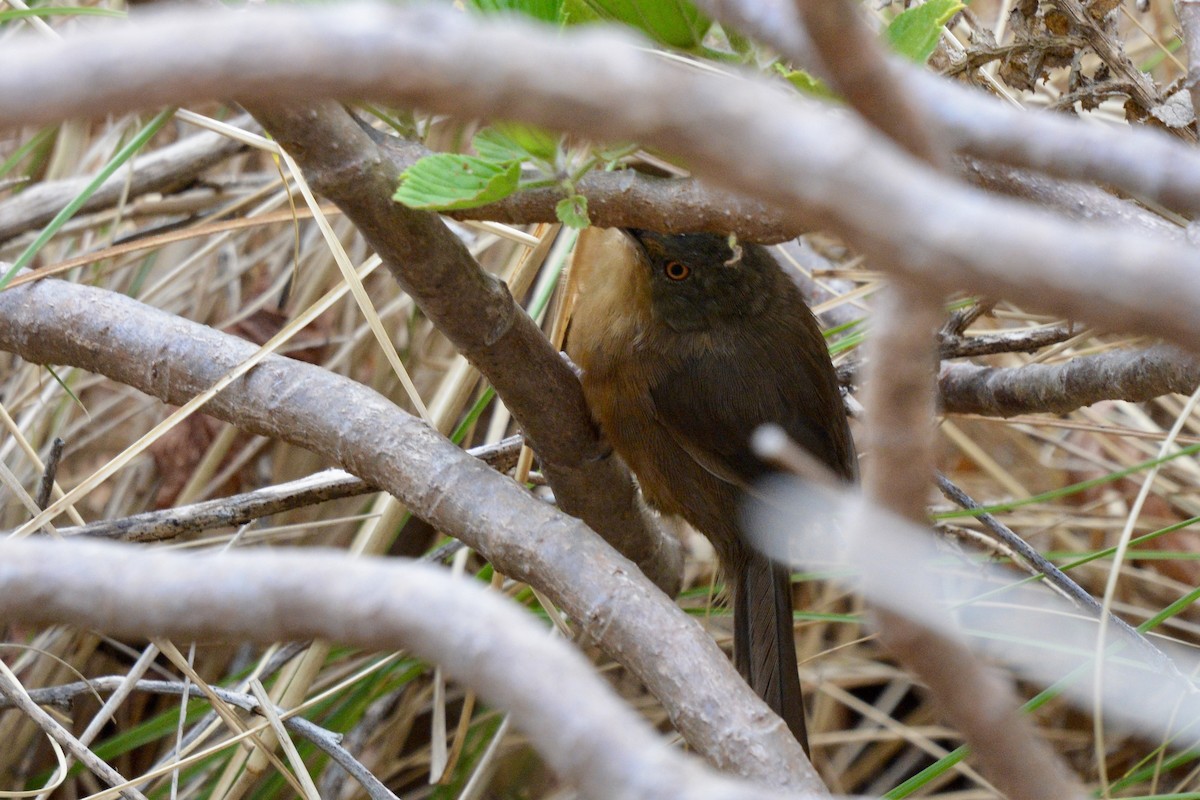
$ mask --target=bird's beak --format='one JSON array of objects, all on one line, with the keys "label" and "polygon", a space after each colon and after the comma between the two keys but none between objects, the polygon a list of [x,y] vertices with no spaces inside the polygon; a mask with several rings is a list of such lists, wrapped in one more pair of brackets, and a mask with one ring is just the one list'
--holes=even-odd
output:
[{"label": "bird's beak", "polygon": [[648,255],[656,254],[661,255],[665,253],[665,243],[666,235],[644,229],[626,228],[622,231],[629,236],[639,249]]},{"label": "bird's beak", "polygon": [[642,246],[642,238],[650,232],[641,229],[631,228],[625,228],[620,230],[631,240],[640,247]]}]

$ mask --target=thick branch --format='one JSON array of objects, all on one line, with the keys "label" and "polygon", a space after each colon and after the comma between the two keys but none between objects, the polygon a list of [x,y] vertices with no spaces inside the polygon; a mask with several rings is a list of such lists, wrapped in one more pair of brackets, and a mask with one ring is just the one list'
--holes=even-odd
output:
[{"label": "thick branch", "polygon": [[[592,172],[575,184],[576,191],[587,197],[589,219],[597,227],[642,227],[664,232],[693,232],[734,233],[748,242],[774,243],[791,240],[805,231],[802,227],[786,221],[774,207],[744,195],[709,186],[696,179],[659,177],[628,170],[611,172]],[[496,203],[446,214],[457,219],[481,219],[511,223],[552,222],[556,220],[555,206],[564,196],[557,188],[542,188],[518,192]],[[413,153],[427,150],[414,145]],[[405,158],[401,170],[411,161]]]},{"label": "thick branch", "polygon": [[510,711],[541,754],[559,775],[593,798],[750,798],[770,794],[761,787],[741,784],[672,749],[600,679],[579,652],[551,636],[525,612],[470,581],[454,578],[446,570],[389,559],[355,558],[340,552],[241,551],[197,556],[109,543],[9,539],[0,544],[0,614],[8,619],[39,623],[69,623],[125,636],[160,636],[189,639],[221,638],[265,642],[302,638],[321,638],[378,650],[408,649],[438,663],[493,704]]},{"label": "thick branch", "polygon": [[436,214],[412,210],[391,200],[400,174],[369,135],[338,104],[326,103],[285,109],[274,106],[250,107],[257,118],[299,163],[312,187],[337,204],[371,245],[398,282],[436,326],[493,385],[536,452],[561,508],[582,519],[646,572],[657,585],[672,596],[678,590],[683,568],[681,545],[655,524],[640,503],[630,473],[599,436],[577,378],[528,315],[516,304],[504,283],[480,268],[463,243]]},{"label": "thick branch", "polygon": [[[365,480],[392,493],[417,514],[481,552],[498,570],[538,587],[616,659],[631,669],[663,703],[678,729],[696,750],[720,767],[775,785],[821,792],[821,785],[786,728],[751,691],[699,624],[688,618],[635,568],[581,522],[540,501],[366,387],[311,365],[272,355],[205,405],[204,411],[253,433],[280,438],[325,455]],[[0,347],[35,363],[70,364],[93,370],[173,404],[181,404],[210,386],[256,350],[250,343],[143,305],[121,295],[52,279],[0,291]],[[376,626],[378,616],[370,614],[359,625]],[[263,634],[267,639],[288,637],[277,631]]]},{"label": "thick branch", "polygon": [[[920,113],[939,129],[940,144],[957,153],[1039,171],[1068,180],[1084,180],[1113,185],[1136,197],[1142,197],[1187,214],[1200,213],[1200,153],[1159,131],[1135,127],[1121,128],[1084,124],[1063,114],[1017,110],[982,92],[944,79],[894,57],[888,67],[897,74],[894,80],[907,87],[920,102]],[[817,69],[819,62],[790,0],[697,0],[697,5],[743,33],[772,46],[798,64]]]},{"label": "thick branch", "polygon": [[863,400],[866,425],[864,449],[872,455],[866,462],[863,474],[864,491],[876,502],[909,519],[922,522],[926,516],[927,499],[934,477],[933,435],[934,429],[934,373],[937,362],[934,331],[941,320],[939,304],[904,285],[888,287],[876,310],[864,384]]},{"label": "thick branch", "polygon": [[1006,417],[1039,412],[1064,413],[1104,400],[1143,402],[1168,393],[1191,394],[1200,382],[1200,360],[1171,347],[1156,346],[1141,350],[1123,350],[1077,357],[1060,364],[1031,364],[1007,368],[986,367],[969,364],[943,364],[939,378],[943,410],[949,413],[970,413]]},{"label": "thick branch", "polygon": [[[871,454],[864,471],[864,489],[867,496],[917,524],[924,523],[934,462],[932,445],[934,338],[930,335],[939,321],[938,304],[902,285],[890,287],[876,313],[864,394],[867,451]],[[1037,745],[1030,722],[1016,713],[1016,695],[1006,681],[982,667],[963,642],[951,639],[903,615],[903,611],[876,604],[873,608],[881,642],[930,689],[943,716],[962,732],[982,761],[986,776],[1006,795],[1017,800],[1048,800],[1060,784],[1062,771],[1047,747]],[[1034,769],[1012,770],[1013,763],[1036,765]],[[1074,797],[1076,793],[1057,794],[1058,798]]]},{"label": "thick branch", "polygon": [[[1192,322],[1200,312],[1200,255],[1188,247],[1120,228],[1081,225],[1024,205],[987,196],[933,173],[855,121],[791,101],[772,84],[683,71],[632,46],[627,38],[594,29],[552,34],[512,22],[485,23],[441,7],[392,8],[340,6],[336,9],[267,7],[239,12],[237,27],[214,14],[180,13],[60,44],[7,46],[0,56],[0,108],[9,124],[217,95],[283,101],[329,94],[372,96],[443,112],[522,119],[601,139],[638,139],[686,158],[697,175],[733,190],[755,194],[787,210],[786,220],[830,228],[886,268],[939,292],[965,288],[1113,328],[1146,332],[1200,348],[1200,329]],[[1169,179],[1186,173],[1200,156],[1170,147]],[[81,88],[93,74],[106,74],[105,83]],[[1073,152],[1093,152],[1074,135]],[[1076,125],[1069,130],[1086,137],[1088,128]]]},{"label": "thick branch", "polygon": [[[598,227],[643,227],[666,232],[707,231],[717,233],[734,233],[745,240],[763,243],[784,243],[807,231],[807,227],[784,220],[780,210],[751,197],[709,186],[694,178],[665,178],[629,170],[590,173],[576,183],[576,191],[588,198],[589,218]],[[1177,227],[1139,206],[1091,186],[1068,184],[1040,175],[966,159],[964,177],[979,186],[1048,205],[1073,218],[1139,223],[1163,235],[1182,235]],[[70,179],[29,188],[16,197],[0,204],[0,240],[44,223],[75,195],[83,184]],[[472,209],[443,212],[444,216],[462,220],[486,220],[516,224],[556,221],[555,206],[564,197],[556,187],[524,190],[499,201]],[[433,151],[417,143],[381,136],[381,151],[399,173]],[[157,186],[155,177],[139,178],[142,170],[159,163],[157,153],[136,161],[130,196],[143,192],[170,191],[172,186]],[[111,206],[121,195],[104,190],[101,199],[92,200],[83,211],[97,211]],[[192,165],[180,168],[192,172]]]},{"label": "thick branch", "polygon": [[1183,241],[1185,233],[1181,227],[1135,203],[1118,197],[1094,185],[1066,182],[1038,173],[970,158],[960,159],[959,169],[962,177],[982,189],[1001,193],[1052,209],[1070,218],[1094,223],[1140,228],[1158,237]]},{"label": "thick branch", "polygon": [[937,138],[909,96],[909,90],[887,66],[887,57],[877,35],[862,21],[860,4],[849,0],[795,0],[794,5],[809,33],[828,77],[862,117],[914,156],[938,168],[946,155],[937,147]]},{"label": "thick branch", "polygon": [[[961,732],[981,762],[985,775],[1007,796],[1017,800],[1060,800],[1085,796],[1077,780],[1046,744],[1037,738],[1031,721],[1018,712],[1017,696],[1010,683],[984,665],[963,641],[948,638],[897,610],[874,606],[881,642],[931,690],[942,715]],[[877,314],[865,393],[869,458],[864,476],[865,491],[874,500],[920,525],[926,521],[928,491],[934,463],[932,447],[934,338],[930,335],[938,320],[938,305],[903,286],[893,286]]]},{"label": "thick branch", "polygon": [[[666,232],[704,231],[736,234],[743,239],[762,243],[782,243],[793,239],[812,227],[786,220],[779,209],[744,195],[712,187],[695,178],[664,178],[628,170],[609,172],[591,172],[576,184],[576,190],[588,198],[589,219],[598,227],[643,227]],[[964,158],[958,165],[963,177],[978,186],[1051,207],[1072,218],[1139,225],[1162,236],[1182,238],[1181,229],[1132,202],[1120,199],[1094,186],[1066,183],[1038,174]],[[556,221],[555,205],[564,197],[557,188],[524,190],[494,203],[470,209],[445,212],[444,216],[519,224]],[[392,161],[395,171],[401,172],[432,151],[419,144],[388,137],[381,140],[381,151]]]},{"label": "thick branch", "polygon": [[[1194,356],[1169,346],[1153,346],[1145,349],[1117,350],[1098,354],[1077,356],[1059,364],[1028,364],[1012,367],[989,367],[966,363],[941,363],[939,375],[939,405],[943,413],[1010,417],[1026,414],[1046,413],[1063,414],[1105,400],[1144,402],[1166,394],[1191,394],[1200,383],[1200,364]],[[943,358],[977,355],[977,349],[991,352],[1022,352],[1029,346],[1039,347],[1058,337],[1053,329],[1042,329],[1018,336],[999,334],[962,339],[950,344],[951,352],[943,352]],[[846,387],[859,383],[861,366],[856,360],[838,367],[839,382]]]}]

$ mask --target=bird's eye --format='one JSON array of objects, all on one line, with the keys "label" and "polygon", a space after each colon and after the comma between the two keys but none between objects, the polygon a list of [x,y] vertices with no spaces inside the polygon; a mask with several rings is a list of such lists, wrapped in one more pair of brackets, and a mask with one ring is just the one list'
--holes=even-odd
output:
[{"label": "bird's eye", "polygon": [[668,261],[664,266],[664,272],[667,277],[674,281],[681,281],[687,279],[691,273],[690,267],[678,261]]}]

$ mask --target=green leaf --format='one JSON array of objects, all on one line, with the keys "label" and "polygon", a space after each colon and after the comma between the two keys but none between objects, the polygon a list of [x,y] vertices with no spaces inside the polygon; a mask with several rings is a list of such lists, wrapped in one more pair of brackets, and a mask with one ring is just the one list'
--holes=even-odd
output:
[{"label": "green leaf", "polygon": [[517,188],[520,172],[520,163],[516,161],[499,163],[476,157],[452,154],[436,154],[419,160],[402,174],[402,181],[392,199],[413,208],[428,210],[448,210],[470,208],[497,201],[513,193]]},{"label": "green leaf", "polygon": [[1147,73],[1151,72],[1155,69],[1170,55],[1178,51],[1182,46],[1183,42],[1179,36],[1175,36],[1170,40],[1164,43],[1162,47],[1154,49],[1148,56],[1137,64],[1137,68],[1141,71]]},{"label": "green leaf", "polygon": [[588,6],[603,19],[618,21],[641,30],[654,39],[670,46],[685,49],[693,49],[699,47],[711,24],[688,0],[585,0]]},{"label": "green leaf", "polygon": [[557,24],[561,21],[563,0],[470,0],[472,6],[484,13],[515,13],[524,15],[544,22]]},{"label": "green leaf", "polygon": [[558,151],[559,142],[561,137],[555,133],[533,125],[515,122],[501,121],[493,124],[494,129],[507,136],[526,152],[536,158],[552,162]]},{"label": "green leaf", "polygon": [[560,15],[560,23],[565,26],[602,21],[598,13],[592,9],[587,0],[563,0]]},{"label": "green leaf", "polygon": [[128,15],[124,12],[110,9],[91,7],[68,7],[59,7],[23,8],[8,10],[0,13],[0,24],[7,23],[16,19],[35,17],[90,16],[98,16],[124,18]]},{"label": "green leaf", "polygon": [[472,139],[472,147],[480,158],[496,163],[520,162],[529,156],[527,151],[511,137],[494,127],[490,127],[480,130]]},{"label": "green leaf", "polygon": [[78,397],[51,365],[44,366],[60,387],[80,409],[90,418],[86,408]]},{"label": "green leaf", "polygon": [[31,138],[19,147],[5,160],[0,165],[0,178],[4,177],[26,158],[32,154],[34,162],[39,160],[39,155],[48,150],[53,144],[52,139],[58,130],[58,126],[47,126],[39,131]]},{"label": "green leaf", "polygon": [[498,122],[476,134],[472,141],[472,145],[480,157],[493,161],[521,161],[531,157],[549,162],[554,161],[558,151],[559,136],[535,126],[511,122]]},{"label": "green leaf", "polygon": [[807,71],[790,69],[777,62],[774,67],[779,74],[801,92],[821,99],[836,100],[841,99],[837,93],[823,81]]},{"label": "green leaf", "polygon": [[898,15],[888,26],[887,37],[894,50],[918,63],[926,62],[935,49],[942,28],[949,22],[951,18],[966,6],[959,0],[930,0],[923,5],[911,8]]},{"label": "green leaf", "polygon": [[588,227],[591,223],[588,216],[587,197],[580,195],[572,195],[557,203],[555,209],[556,216],[564,225],[580,229]]}]

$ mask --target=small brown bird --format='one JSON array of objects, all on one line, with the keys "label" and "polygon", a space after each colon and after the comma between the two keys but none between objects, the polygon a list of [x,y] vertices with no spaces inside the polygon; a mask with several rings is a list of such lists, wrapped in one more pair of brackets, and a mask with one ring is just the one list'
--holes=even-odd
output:
[{"label": "small brown bird", "polygon": [[739,526],[739,506],[745,491],[772,468],[752,454],[749,441],[758,425],[773,422],[836,473],[850,481],[856,477],[856,455],[834,371],[821,330],[794,283],[764,247],[709,234],[663,235],[641,230],[627,230],[625,257],[587,266],[570,329],[567,353],[582,370],[584,394],[607,439],[636,475],[646,500],[661,512],[683,517],[711,541],[732,586],[735,664],[752,688],[783,718],[808,751],[794,640],[792,595],[788,569],[769,560],[747,543]]}]

